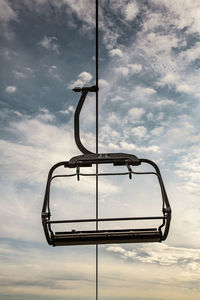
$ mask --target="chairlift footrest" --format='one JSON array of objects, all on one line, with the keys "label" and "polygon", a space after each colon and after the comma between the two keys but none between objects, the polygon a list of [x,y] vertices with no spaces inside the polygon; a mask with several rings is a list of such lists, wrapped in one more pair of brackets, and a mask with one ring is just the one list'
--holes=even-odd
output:
[{"label": "chairlift footrest", "polygon": [[104,244],[127,243],[160,242],[162,239],[162,233],[155,228],[151,229],[139,229],[117,230],[110,230],[88,231],[76,231],[60,232],[56,232],[52,240],[52,244],[55,246],[80,245],[85,245]]}]

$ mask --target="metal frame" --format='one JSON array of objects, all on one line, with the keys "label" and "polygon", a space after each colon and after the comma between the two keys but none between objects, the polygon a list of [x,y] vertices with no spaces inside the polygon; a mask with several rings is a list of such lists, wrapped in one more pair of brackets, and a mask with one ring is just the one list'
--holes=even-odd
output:
[{"label": "metal frame", "polygon": [[[65,161],[57,163],[50,169],[47,182],[42,213],[42,222],[47,242],[51,245],[56,246],[79,245],[105,244],[116,243],[128,243],[151,242],[159,242],[164,241],[167,237],[169,230],[171,218],[171,210],[170,206],[164,185],[158,166],[150,160],[144,159],[139,159],[133,155],[131,160],[131,154],[93,154],[88,156],[89,155],[84,155],[73,158],[69,161]],[[50,203],[50,189],[52,180],[58,177],[69,177],[76,176],[78,181],[81,176],[96,176],[96,174],[91,174],[83,173],[79,170],[83,167],[90,166],[94,164],[102,164],[111,163],[111,160],[114,165],[123,165],[127,166],[127,172],[115,173],[101,173],[97,176],[124,175],[128,175],[131,180],[132,175],[142,175],[149,174],[157,176],[160,187],[162,202],[162,216],[148,217],[109,218],[89,219],[61,220],[51,220]],[[157,228],[146,228],[136,229],[132,228],[128,229],[109,230],[77,231],[54,232],[51,225],[54,224],[79,223],[97,222],[120,221],[132,221],[140,220],[161,220],[161,225]],[[137,166],[144,163],[149,164],[154,168],[155,172],[136,172],[132,170],[131,166]],[[67,175],[54,175],[54,171],[61,166],[65,168],[75,168],[77,172]]]}]

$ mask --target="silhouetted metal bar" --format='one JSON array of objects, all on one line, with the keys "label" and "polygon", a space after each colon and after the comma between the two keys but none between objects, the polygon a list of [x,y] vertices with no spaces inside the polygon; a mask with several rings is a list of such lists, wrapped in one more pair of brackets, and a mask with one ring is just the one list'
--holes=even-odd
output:
[{"label": "silhouetted metal bar", "polygon": [[85,154],[89,154],[92,153],[92,152],[85,148],[82,143],[80,139],[80,128],[79,123],[80,113],[83,105],[85,101],[86,97],[88,93],[88,89],[81,89],[75,88],[74,91],[76,92],[80,92],[80,90],[82,94],[80,98],[77,106],[75,111],[74,118],[74,136],[76,144],[78,148],[81,152]]},{"label": "silhouetted metal bar", "polygon": [[102,222],[119,221],[123,221],[140,220],[155,220],[166,219],[166,217],[164,216],[157,216],[153,217],[133,217],[115,218],[109,218],[91,219],[84,219],[66,220],[61,220],[55,221],[57,220],[47,221],[47,224],[51,224],[68,223],[76,223],[93,222],[97,222],[95,221]]},{"label": "silhouetted metal bar", "polygon": [[[124,172],[108,173],[98,173],[98,176],[111,176],[128,175],[131,173],[131,174],[140,175],[154,175],[158,176],[159,175],[154,172],[137,172],[131,171],[133,172]],[[77,174],[75,173],[71,174],[69,174],[57,175],[54,176],[50,179],[52,180],[56,178],[63,177],[70,177],[77,176]],[[96,176],[96,173],[81,173],[80,171],[79,175],[82,176]]]}]

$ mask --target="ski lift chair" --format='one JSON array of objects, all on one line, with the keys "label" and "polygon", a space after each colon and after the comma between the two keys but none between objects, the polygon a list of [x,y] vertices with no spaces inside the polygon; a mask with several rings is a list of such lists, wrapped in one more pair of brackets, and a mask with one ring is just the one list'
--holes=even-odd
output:
[{"label": "ski lift chair", "polygon": [[[81,143],[79,131],[79,115],[88,92],[96,92],[98,88],[95,86],[90,87],[78,88],[73,89],[76,92],[81,92],[81,96],[74,115],[74,124],[75,140],[78,147],[83,154],[83,155],[73,157],[68,161],[63,161],[56,164],[50,169],[47,182],[42,212],[42,222],[45,234],[48,244],[55,246],[82,245],[104,244],[121,243],[135,243],[158,242],[164,241],[167,237],[169,230],[171,218],[171,210],[164,184],[158,167],[153,161],[146,159],[138,159],[135,155],[122,153],[110,153],[96,154],[89,151]],[[111,218],[60,220],[51,220],[50,201],[50,192],[52,180],[58,177],[67,177],[76,176],[79,182],[80,176],[93,176],[128,175],[130,180],[133,174],[138,175],[148,174],[156,176],[160,187],[162,206],[161,216],[149,217],[133,217]],[[149,227],[120,229],[104,229],[99,230],[97,225],[96,230],[82,230],[60,231],[56,232],[53,229],[53,225],[58,224],[88,223],[99,224],[103,222],[134,221],[144,221],[142,220],[160,221],[160,225],[153,228]],[[126,172],[105,173],[97,174],[86,174],[82,172],[83,169],[95,165],[110,165],[117,166],[123,166],[126,168]],[[136,172],[131,169],[144,164],[148,164],[155,170],[151,172]],[[73,174],[65,175],[54,175],[55,170],[62,167],[74,170]]]}]

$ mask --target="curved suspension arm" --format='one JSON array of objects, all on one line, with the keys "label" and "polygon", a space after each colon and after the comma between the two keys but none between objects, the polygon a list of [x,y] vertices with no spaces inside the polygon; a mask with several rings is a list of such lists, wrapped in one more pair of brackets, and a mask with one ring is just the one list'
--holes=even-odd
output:
[{"label": "curved suspension arm", "polygon": [[98,91],[98,87],[95,85],[95,86],[79,88],[74,88],[73,91],[76,92],[81,92],[81,96],[79,100],[78,104],[75,111],[74,118],[74,135],[76,144],[80,151],[84,154],[90,154],[94,153],[90,151],[84,147],[80,139],[80,123],[79,121],[80,117],[80,113],[86,98],[88,92],[96,92]]},{"label": "curved suspension arm", "polygon": [[[152,161],[148,159],[140,159],[141,164],[142,163],[146,163],[152,165],[156,171],[156,173],[158,176],[158,180],[160,185],[163,202],[163,213],[166,218],[166,225],[164,233],[162,239],[163,241],[167,238],[170,226],[171,218],[171,207],[168,198],[165,188],[160,171],[157,165]],[[165,224],[165,219],[163,223],[160,227],[160,230]]]}]

